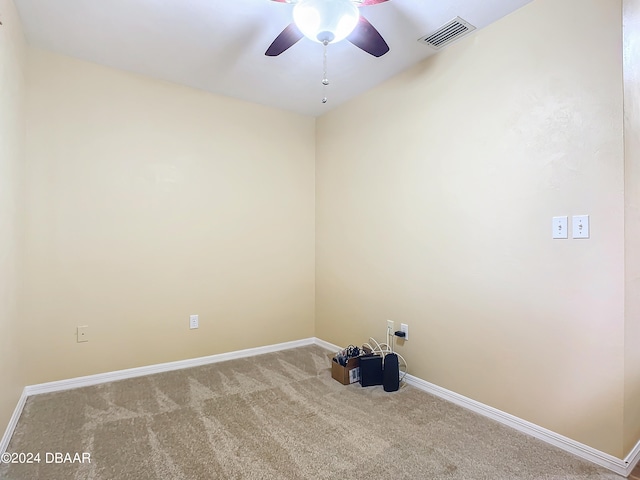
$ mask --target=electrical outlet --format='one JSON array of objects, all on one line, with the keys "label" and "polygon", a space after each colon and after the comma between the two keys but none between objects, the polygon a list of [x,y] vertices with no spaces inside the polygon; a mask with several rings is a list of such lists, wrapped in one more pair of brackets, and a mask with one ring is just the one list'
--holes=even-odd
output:
[{"label": "electrical outlet", "polygon": [[86,326],[77,326],[77,342],[80,343],[84,342],[88,342],[89,338],[88,337],[88,326],[84,325]]},{"label": "electrical outlet", "polygon": [[197,315],[190,315],[190,329],[195,329],[199,328],[199,316]]},{"label": "electrical outlet", "polygon": [[403,323],[402,322],[400,329],[403,332],[405,332],[404,340],[407,341],[408,339],[408,325]]},{"label": "electrical outlet", "polygon": [[387,320],[387,333],[393,335],[394,331],[394,321],[390,320]]}]

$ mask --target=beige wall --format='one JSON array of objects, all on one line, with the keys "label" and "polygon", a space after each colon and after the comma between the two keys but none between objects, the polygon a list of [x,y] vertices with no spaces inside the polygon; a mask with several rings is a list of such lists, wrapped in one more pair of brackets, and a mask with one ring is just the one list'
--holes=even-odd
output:
[{"label": "beige wall", "polygon": [[[370,335],[383,338],[386,318],[410,324],[411,340],[399,347],[413,374],[622,458],[640,437],[639,388],[640,294],[637,268],[639,147],[634,133],[640,120],[636,65],[625,65],[625,142],[622,120],[621,0],[539,0],[318,120],[304,117],[143,78],[40,51],[28,53],[26,239],[21,242],[22,88],[23,41],[11,0],[0,0],[5,27],[0,28],[0,303],[0,424],[6,423],[24,385],[316,336],[340,344],[364,342]],[[591,214],[591,240],[550,240],[551,215]],[[17,288],[22,247],[26,252],[24,309],[18,323]],[[637,0],[625,0],[627,37],[637,30]],[[76,344],[76,325],[89,325],[90,342]],[[200,313],[201,328],[191,332],[186,324],[190,313]],[[316,197],[314,206],[314,162],[317,155]]]},{"label": "beige wall", "polygon": [[625,429],[624,441],[625,451],[630,451],[640,438],[640,240],[640,63],[640,0],[624,0],[624,94],[625,122],[624,126],[625,140],[625,279],[626,283],[625,304]]},{"label": "beige wall", "polygon": [[[30,50],[28,63],[27,138],[26,304],[22,331],[28,384],[212,354],[310,337],[314,335],[314,203],[315,119],[247,103],[125,73],[41,51]],[[76,343],[77,325],[89,325],[89,343]],[[200,314],[200,329],[188,330],[189,314]]]},{"label": "beige wall", "polygon": [[[340,345],[384,338],[386,319],[409,324],[411,339],[399,348],[414,375],[619,457],[627,453],[623,444],[624,357],[624,188],[621,0],[538,0],[319,119],[317,127],[316,216],[316,336]],[[551,240],[551,216],[590,214],[592,227],[590,240]]]},{"label": "beige wall", "polygon": [[17,334],[18,320],[18,290],[20,274],[22,192],[24,153],[24,80],[25,42],[17,13],[11,0],[0,0],[0,13],[3,24],[0,28],[0,386],[0,433],[2,433],[19,399],[23,385],[20,370],[21,360]]}]

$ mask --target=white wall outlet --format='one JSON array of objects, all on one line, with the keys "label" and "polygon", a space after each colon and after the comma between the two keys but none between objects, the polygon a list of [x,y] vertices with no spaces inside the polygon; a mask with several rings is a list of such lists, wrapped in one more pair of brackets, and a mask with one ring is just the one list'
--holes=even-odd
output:
[{"label": "white wall outlet", "polygon": [[77,326],[77,341],[78,343],[87,342],[89,341],[88,334],[88,326],[84,325],[86,326]]},{"label": "white wall outlet", "polygon": [[552,239],[568,239],[568,216],[557,216],[552,218]]},{"label": "white wall outlet", "polygon": [[402,322],[400,329],[403,332],[405,332],[404,340],[407,341],[408,339],[408,325],[403,323]]},{"label": "white wall outlet", "polygon": [[190,329],[195,329],[199,328],[199,316],[197,315],[190,315]]},{"label": "white wall outlet", "polygon": [[387,333],[393,335],[394,331],[394,321],[390,320],[387,320]]},{"label": "white wall outlet", "polygon": [[589,215],[577,215],[572,217],[572,238],[589,238]]}]

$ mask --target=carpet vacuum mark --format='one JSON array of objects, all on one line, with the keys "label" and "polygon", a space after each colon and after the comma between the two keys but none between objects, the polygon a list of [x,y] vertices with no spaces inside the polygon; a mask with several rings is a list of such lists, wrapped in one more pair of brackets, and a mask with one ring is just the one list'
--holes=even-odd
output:
[{"label": "carpet vacuum mark", "polygon": [[[259,356],[37,396],[29,397],[7,452],[40,453],[40,464],[0,464],[0,478],[15,480],[86,480],[305,479],[363,478],[390,479],[540,479],[553,480],[566,479],[621,480],[619,476],[523,434],[407,385],[391,394],[379,387],[343,386],[331,378],[327,351],[314,345]],[[90,462],[56,462],[55,452],[72,459],[76,453],[90,455]]]}]

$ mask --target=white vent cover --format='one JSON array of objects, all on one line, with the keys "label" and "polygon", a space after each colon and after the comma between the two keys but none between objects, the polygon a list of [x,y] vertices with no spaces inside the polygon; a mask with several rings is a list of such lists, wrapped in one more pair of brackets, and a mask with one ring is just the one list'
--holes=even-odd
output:
[{"label": "white vent cover", "polygon": [[455,18],[435,31],[418,39],[419,42],[426,44],[436,49],[440,49],[445,46],[473,31],[476,27],[459,17]]}]

